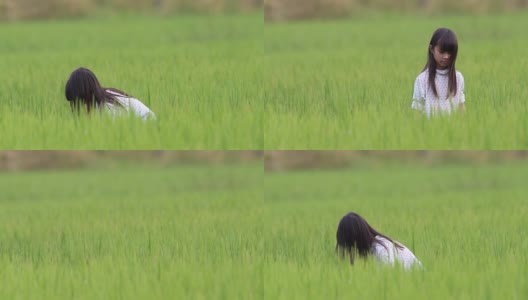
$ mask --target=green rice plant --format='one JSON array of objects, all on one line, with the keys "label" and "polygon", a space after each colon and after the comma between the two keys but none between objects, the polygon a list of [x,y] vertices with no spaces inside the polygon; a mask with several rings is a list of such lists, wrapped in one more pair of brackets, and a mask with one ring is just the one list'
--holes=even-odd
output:
[{"label": "green rice plant", "polygon": [[57,171],[35,171],[24,173],[0,173],[0,220],[0,299],[142,299],[149,298],[180,299],[187,298],[262,299],[263,289],[261,270],[262,256],[261,225],[257,222],[262,204],[262,167],[255,165],[196,165],[164,167],[128,165],[117,168],[94,167],[83,170]]}]

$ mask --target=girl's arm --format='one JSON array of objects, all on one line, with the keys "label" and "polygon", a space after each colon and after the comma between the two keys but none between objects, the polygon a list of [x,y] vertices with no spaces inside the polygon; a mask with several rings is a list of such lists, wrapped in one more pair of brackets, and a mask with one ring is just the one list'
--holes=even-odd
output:
[{"label": "girl's arm", "polygon": [[464,95],[465,84],[463,75],[461,73],[457,73],[457,79],[460,85],[460,91],[459,89],[460,97],[459,109],[462,113],[465,112],[465,93]]},{"label": "girl's arm", "polygon": [[133,110],[137,116],[138,116],[145,120],[150,119],[156,119],[156,117],[154,113],[145,105],[140,101],[137,99],[133,98],[129,98],[130,100],[130,105]]},{"label": "girl's arm", "polygon": [[424,110],[425,102],[425,95],[424,90],[420,83],[419,76],[415,81],[414,85],[413,96],[413,100],[411,106],[411,108],[415,110],[422,111]]}]

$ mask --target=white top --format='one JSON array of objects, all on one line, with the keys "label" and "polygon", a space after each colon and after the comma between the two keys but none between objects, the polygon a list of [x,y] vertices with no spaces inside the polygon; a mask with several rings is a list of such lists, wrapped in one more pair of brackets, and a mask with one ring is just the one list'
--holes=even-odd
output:
[{"label": "white top", "polygon": [[113,91],[107,90],[108,93],[115,95],[116,100],[120,103],[122,107],[108,103],[104,103],[108,109],[114,116],[119,115],[123,113],[123,108],[128,113],[132,113],[137,116],[144,120],[151,119],[156,119],[155,114],[145,105],[137,99],[130,97],[125,96],[120,94]]},{"label": "white top", "polygon": [[436,70],[435,82],[438,95],[438,97],[435,96],[433,91],[428,82],[428,71],[427,69],[415,79],[413,96],[412,109],[423,111],[428,117],[437,113],[443,113],[450,114],[452,110],[457,110],[460,104],[465,103],[464,86],[464,78],[460,72],[456,71],[457,87],[455,96],[451,98],[448,89],[448,69],[442,70]]},{"label": "white top", "polygon": [[418,267],[422,267],[421,263],[409,249],[404,246],[400,243],[396,241],[399,245],[403,246],[403,249],[398,248],[390,241],[380,236],[374,237],[383,244],[383,246],[376,242],[373,243],[371,250],[372,255],[376,258],[376,260],[384,264],[394,265],[396,261],[401,265],[407,270],[410,270],[413,266]]}]

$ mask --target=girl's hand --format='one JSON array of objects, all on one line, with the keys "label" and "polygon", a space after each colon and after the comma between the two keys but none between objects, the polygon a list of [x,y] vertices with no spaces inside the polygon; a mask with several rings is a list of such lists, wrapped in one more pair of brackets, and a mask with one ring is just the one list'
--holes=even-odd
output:
[{"label": "girl's hand", "polygon": [[459,105],[459,109],[463,114],[465,111],[465,105],[466,104],[462,103],[460,104]]}]

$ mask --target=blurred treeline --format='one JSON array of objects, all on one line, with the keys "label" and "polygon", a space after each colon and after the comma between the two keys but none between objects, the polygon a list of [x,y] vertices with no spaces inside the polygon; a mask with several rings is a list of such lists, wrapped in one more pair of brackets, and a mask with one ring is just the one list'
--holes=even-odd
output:
[{"label": "blurred treeline", "polygon": [[265,18],[267,21],[274,20],[281,20],[336,17],[341,17],[349,15],[375,11],[408,12],[406,13],[419,12],[428,14],[447,13],[464,13],[477,14],[516,10],[528,7],[528,0],[264,0]]},{"label": "blurred treeline", "polygon": [[114,166],[118,167],[124,164],[142,164],[147,165],[170,166],[186,164],[225,164],[250,163],[261,164],[263,160],[263,151],[167,151],[163,150],[155,151],[93,151],[89,150],[67,151],[18,151],[2,150],[0,153],[0,171],[19,171],[41,169],[54,169],[95,167],[102,166],[108,167]]},{"label": "blurred treeline", "polygon": [[34,19],[67,18],[87,16],[102,12],[117,12],[122,11],[144,13],[156,13],[166,15],[180,13],[190,13],[215,14],[245,12],[262,9],[263,4],[263,0],[0,0],[0,20],[21,20]]},{"label": "blurred treeline", "polygon": [[104,151],[86,150],[64,151],[22,151],[0,150],[0,171],[17,171],[43,169],[79,168],[105,166],[120,166],[124,164],[142,164],[147,165],[170,166],[186,164],[233,164],[244,163],[263,164],[266,171],[346,168],[365,165],[370,166],[383,166],[389,163],[404,164],[418,164],[430,166],[442,164],[482,164],[523,161],[528,159],[528,151],[523,150],[509,151],[432,151],[423,150],[409,151],[343,151],[339,150],[323,151],[263,151],[257,150],[249,151],[172,151],[168,150],[146,151]]},{"label": "blurred treeline", "polygon": [[344,168],[366,165],[368,166],[385,165],[389,163],[408,164],[419,164],[428,166],[432,166],[442,164],[471,164],[475,165],[482,164],[497,163],[519,161],[528,159],[528,151],[414,151],[345,151],[333,150],[331,151],[266,151],[264,155],[265,157],[265,171],[272,171],[310,169],[321,169]]}]

